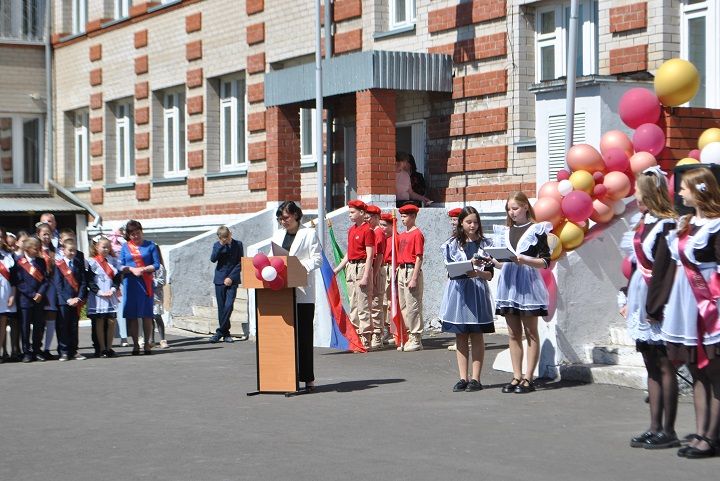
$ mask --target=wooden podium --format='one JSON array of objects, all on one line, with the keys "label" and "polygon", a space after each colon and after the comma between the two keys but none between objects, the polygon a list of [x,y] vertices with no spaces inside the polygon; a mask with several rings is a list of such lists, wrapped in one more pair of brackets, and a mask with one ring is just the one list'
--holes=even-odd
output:
[{"label": "wooden podium", "polygon": [[284,394],[288,396],[305,392],[299,390],[297,344],[295,287],[307,286],[307,271],[295,256],[281,256],[287,268],[287,281],[284,288],[277,290],[271,290],[268,283],[257,279],[252,259],[248,257],[242,258],[242,281],[244,289],[255,289],[255,304],[257,324],[256,333],[257,390],[246,394],[249,396],[259,394]]}]

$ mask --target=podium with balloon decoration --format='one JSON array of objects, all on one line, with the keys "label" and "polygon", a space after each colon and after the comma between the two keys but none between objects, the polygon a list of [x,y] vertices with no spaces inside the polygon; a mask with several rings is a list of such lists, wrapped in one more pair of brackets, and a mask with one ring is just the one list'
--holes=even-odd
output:
[{"label": "podium with balloon decoration", "polygon": [[270,257],[260,253],[251,258],[247,257],[242,259],[242,281],[245,288],[254,290],[257,322],[256,337],[257,391],[247,393],[248,396],[259,394],[284,394],[288,396],[304,392],[299,389],[298,372],[295,288],[306,286],[308,281],[307,272],[296,256],[276,256]]}]

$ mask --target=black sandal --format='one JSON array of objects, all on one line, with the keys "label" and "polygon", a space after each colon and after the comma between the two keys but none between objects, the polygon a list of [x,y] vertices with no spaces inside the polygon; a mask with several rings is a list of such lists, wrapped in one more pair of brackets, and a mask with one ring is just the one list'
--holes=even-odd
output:
[{"label": "black sandal", "polygon": [[520,384],[521,380],[513,377],[510,383],[506,384],[502,389],[503,394],[504,393],[511,393],[515,392],[516,387]]},{"label": "black sandal", "polygon": [[532,381],[525,378],[520,381],[520,383],[515,387],[514,392],[517,393],[525,393],[534,392],[536,389],[534,385],[533,381]]},{"label": "black sandal", "polygon": [[697,459],[713,457],[717,454],[718,450],[718,444],[711,439],[703,436],[699,436],[696,438],[700,441],[704,441],[710,446],[708,449],[702,450],[695,447],[688,447],[688,449],[683,456],[690,459]]},{"label": "black sandal", "polygon": [[[677,450],[677,455],[680,457],[686,457],[687,452],[692,448],[691,446],[687,445]],[[689,441],[696,440],[702,440],[702,438],[698,435],[694,433],[690,434],[688,434],[684,439],[689,442]]]}]

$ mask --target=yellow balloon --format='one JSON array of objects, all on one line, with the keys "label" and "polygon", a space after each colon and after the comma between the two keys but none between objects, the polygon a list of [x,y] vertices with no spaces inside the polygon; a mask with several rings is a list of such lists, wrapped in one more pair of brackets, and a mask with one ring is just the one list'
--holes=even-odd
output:
[{"label": "yellow balloon", "polygon": [[551,260],[557,260],[561,256],[563,251],[561,242],[559,238],[550,232],[547,236],[548,245],[551,251]]},{"label": "yellow balloon", "polygon": [[689,158],[684,158],[679,161],[674,165],[677,166],[687,165],[700,163],[700,161],[696,159],[688,157]]},{"label": "yellow balloon", "polygon": [[584,239],[584,230],[580,226],[568,221],[561,226],[558,232],[558,236],[561,242],[562,247],[564,251],[572,250],[580,246]]},{"label": "yellow balloon", "polygon": [[574,190],[578,190],[583,191],[589,194],[592,194],[595,183],[593,176],[589,172],[582,170],[574,171],[569,178],[570,183],[573,185]]},{"label": "yellow balloon", "polygon": [[657,71],[654,81],[655,92],[662,104],[668,106],[677,106],[687,102],[695,96],[700,86],[700,76],[698,71],[693,64],[685,60],[674,58],[663,63]]},{"label": "yellow balloon", "polygon": [[720,142],[720,128],[709,128],[702,133],[698,140],[698,149],[701,150],[708,144],[714,142]]}]

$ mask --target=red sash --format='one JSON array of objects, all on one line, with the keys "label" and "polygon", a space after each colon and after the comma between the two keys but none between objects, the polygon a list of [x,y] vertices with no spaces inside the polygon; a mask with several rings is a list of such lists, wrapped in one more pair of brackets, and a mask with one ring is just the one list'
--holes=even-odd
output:
[{"label": "red sash", "polygon": [[94,257],[94,258],[98,264],[111,281],[114,278],[115,274],[112,268],[107,261],[103,256],[98,255]]},{"label": "red sash", "polygon": [[22,257],[18,260],[18,264],[29,274],[38,282],[43,282],[45,278],[44,274],[36,268],[33,264],[28,261],[26,257]]},{"label": "red sash", "polygon": [[643,221],[635,234],[633,240],[634,251],[638,262],[637,267],[647,284],[649,284],[652,272],[652,263],[647,258],[642,247],[642,235],[646,227]]},{"label": "red sash", "polygon": [[704,334],[708,332],[716,332],[720,327],[718,323],[718,310],[716,302],[720,295],[720,289],[717,282],[718,272],[712,274],[713,278],[709,286],[696,264],[689,261],[684,252],[689,236],[687,233],[678,239],[679,255],[691,288],[698,304],[697,327],[697,351],[698,367],[703,368],[707,366],[709,362],[704,348],[703,341]]},{"label": "red sash", "polygon": [[72,272],[67,264],[64,260],[59,260],[55,262],[56,265],[67,282],[73,289],[77,293],[79,293],[79,285],[77,281],[74,277]]},{"label": "red sash", "polygon": [[[136,267],[146,267],[138,246],[131,242],[127,242],[127,245]],[[142,275],[144,282],[146,290],[146,295],[149,297],[153,297],[153,275],[149,273],[145,272]]]},{"label": "red sash", "polygon": [[0,275],[2,275],[9,283],[10,279],[10,272],[0,258]]},{"label": "red sash", "polygon": [[50,249],[42,248],[41,253],[46,265],[46,269],[48,273],[52,272],[53,261],[49,253]]}]

